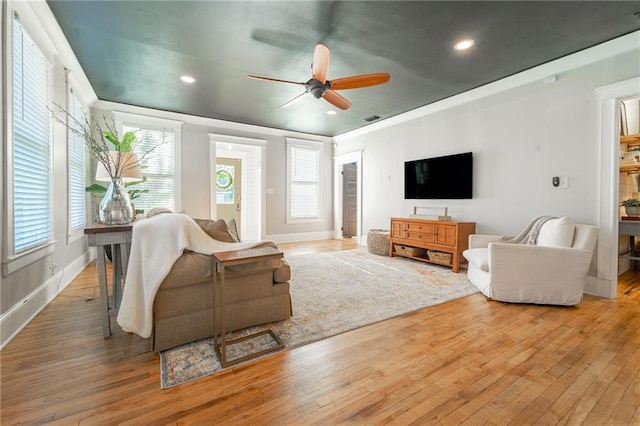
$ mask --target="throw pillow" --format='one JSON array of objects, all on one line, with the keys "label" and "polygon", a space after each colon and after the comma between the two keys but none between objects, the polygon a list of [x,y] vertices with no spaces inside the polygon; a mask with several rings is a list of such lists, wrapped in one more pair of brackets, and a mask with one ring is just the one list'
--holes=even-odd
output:
[{"label": "throw pillow", "polygon": [[540,230],[535,245],[551,247],[572,247],[574,235],[575,227],[574,223],[571,218],[566,216],[556,219],[551,219],[543,224]]},{"label": "throw pillow", "polygon": [[229,227],[224,219],[213,220],[193,219],[211,238],[223,242],[237,243],[239,241],[230,233]]},{"label": "throw pillow", "polygon": [[239,243],[241,241],[238,233],[237,226],[235,219],[231,218],[233,219],[228,220],[228,224],[230,232],[235,238]]}]

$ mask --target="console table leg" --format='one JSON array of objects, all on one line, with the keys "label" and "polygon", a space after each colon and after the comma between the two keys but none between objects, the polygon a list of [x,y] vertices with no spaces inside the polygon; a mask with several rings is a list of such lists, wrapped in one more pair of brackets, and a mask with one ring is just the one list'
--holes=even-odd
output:
[{"label": "console table leg", "polygon": [[111,333],[109,311],[108,291],[106,269],[104,245],[99,245],[96,247],[97,251],[97,260],[98,274],[101,298],[103,325],[103,337],[110,337]]}]

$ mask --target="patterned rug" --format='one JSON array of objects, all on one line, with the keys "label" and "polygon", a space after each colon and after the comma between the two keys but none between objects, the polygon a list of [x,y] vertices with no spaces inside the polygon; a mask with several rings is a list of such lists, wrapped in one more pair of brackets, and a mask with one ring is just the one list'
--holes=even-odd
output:
[{"label": "patterned rug", "polygon": [[[377,256],[360,249],[308,255],[286,256],[292,271],[290,287],[294,315],[289,319],[228,334],[228,340],[269,328],[282,339],[288,349],[319,340],[383,320],[478,292],[477,288],[467,280],[465,271],[455,274],[448,268],[397,257]],[[214,353],[212,339],[205,339],[161,352],[161,388],[169,388],[220,371],[221,367]],[[245,344],[235,344],[228,348],[228,359],[233,359],[272,344],[272,339],[251,339]]]}]

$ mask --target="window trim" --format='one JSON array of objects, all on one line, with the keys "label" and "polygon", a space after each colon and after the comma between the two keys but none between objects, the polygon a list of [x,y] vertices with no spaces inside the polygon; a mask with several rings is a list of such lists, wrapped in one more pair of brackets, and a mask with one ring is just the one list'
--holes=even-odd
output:
[{"label": "window trim", "polygon": [[[83,229],[89,222],[89,217],[87,212],[91,209],[91,200],[88,193],[84,193],[85,198],[84,207],[84,224],[83,228],[72,230],[71,226],[71,151],[70,140],[72,133],[67,126],[66,131],[67,171],[67,210],[66,214],[67,244],[84,237]],[[77,90],[69,70],[65,69],[66,81],[66,89],[67,111],[74,113],[69,108],[72,95],[80,105],[81,108],[86,114],[88,110],[87,105]],[[83,140],[84,174],[84,185],[86,186],[90,179],[90,158]]]},{"label": "window trim", "polygon": [[162,118],[141,115],[118,111],[113,111],[113,115],[116,127],[122,134],[124,126],[147,128],[162,131],[173,131],[175,136],[174,143],[174,169],[175,173],[174,184],[174,211],[178,212],[182,211],[182,158],[181,154],[182,150],[182,121],[173,120]]},{"label": "window trim", "polygon": [[4,226],[6,230],[3,243],[2,275],[5,277],[53,253],[55,248],[55,224],[54,215],[55,211],[53,177],[54,146],[53,142],[54,134],[54,120],[49,119],[49,179],[52,184],[49,194],[49,205],[51,217],[50,226],[50,237],[47,241],[18,253],[15,252],[14,201],[13,160],[14,148],[13,133],[13,84],[14,80],[13,69],[13,58],[14,16],[18,14],[21,25],[38,48],[48,62],[49,84],[48,101],[54,100],[54,77],[53,72],[55,65],[54,57],[57,52],[51,43],[43,42],[42,34],[38,30],[38,26],[34,26],[33,12],[28,3],[20,4],[5,2],[2,7],[6,7],[3,23],[6,36],[4,43],[4,84],[6,102],[5,107],[5,138],[6,142],[3,154],[3,163],[6,173],[6,179],[4,183],[5,197],[5,211]]},{"label": "window trim", "polygon": [[[322,222],[323,189],[322,176],[322,157],[324,144],[322,142],[286,137],[286,142],[286,224],[303,223],[309,223]],[[291,218],[291,198],[292,194],[291,187],[292,182],[291,169],[291,149],[296,147],[315,150],[318,152],[318,208],[317,217],[309,218]]]}]

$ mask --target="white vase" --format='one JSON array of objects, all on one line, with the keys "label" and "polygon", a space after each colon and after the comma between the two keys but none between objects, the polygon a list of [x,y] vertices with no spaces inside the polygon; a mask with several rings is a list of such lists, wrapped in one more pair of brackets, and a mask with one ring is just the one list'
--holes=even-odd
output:
[{"label": "white vase", "polygon": [[122,225],[131,223],[134,217],[132,205],[129,194],[122,184],[121,179],[114,179],[111,182],[100,204],[99,213],[100,221],[107,225]]},{"label": "white vase", "polygon": [[625,212],[627,216],[640,216],[640,206],[625,206]]}]

